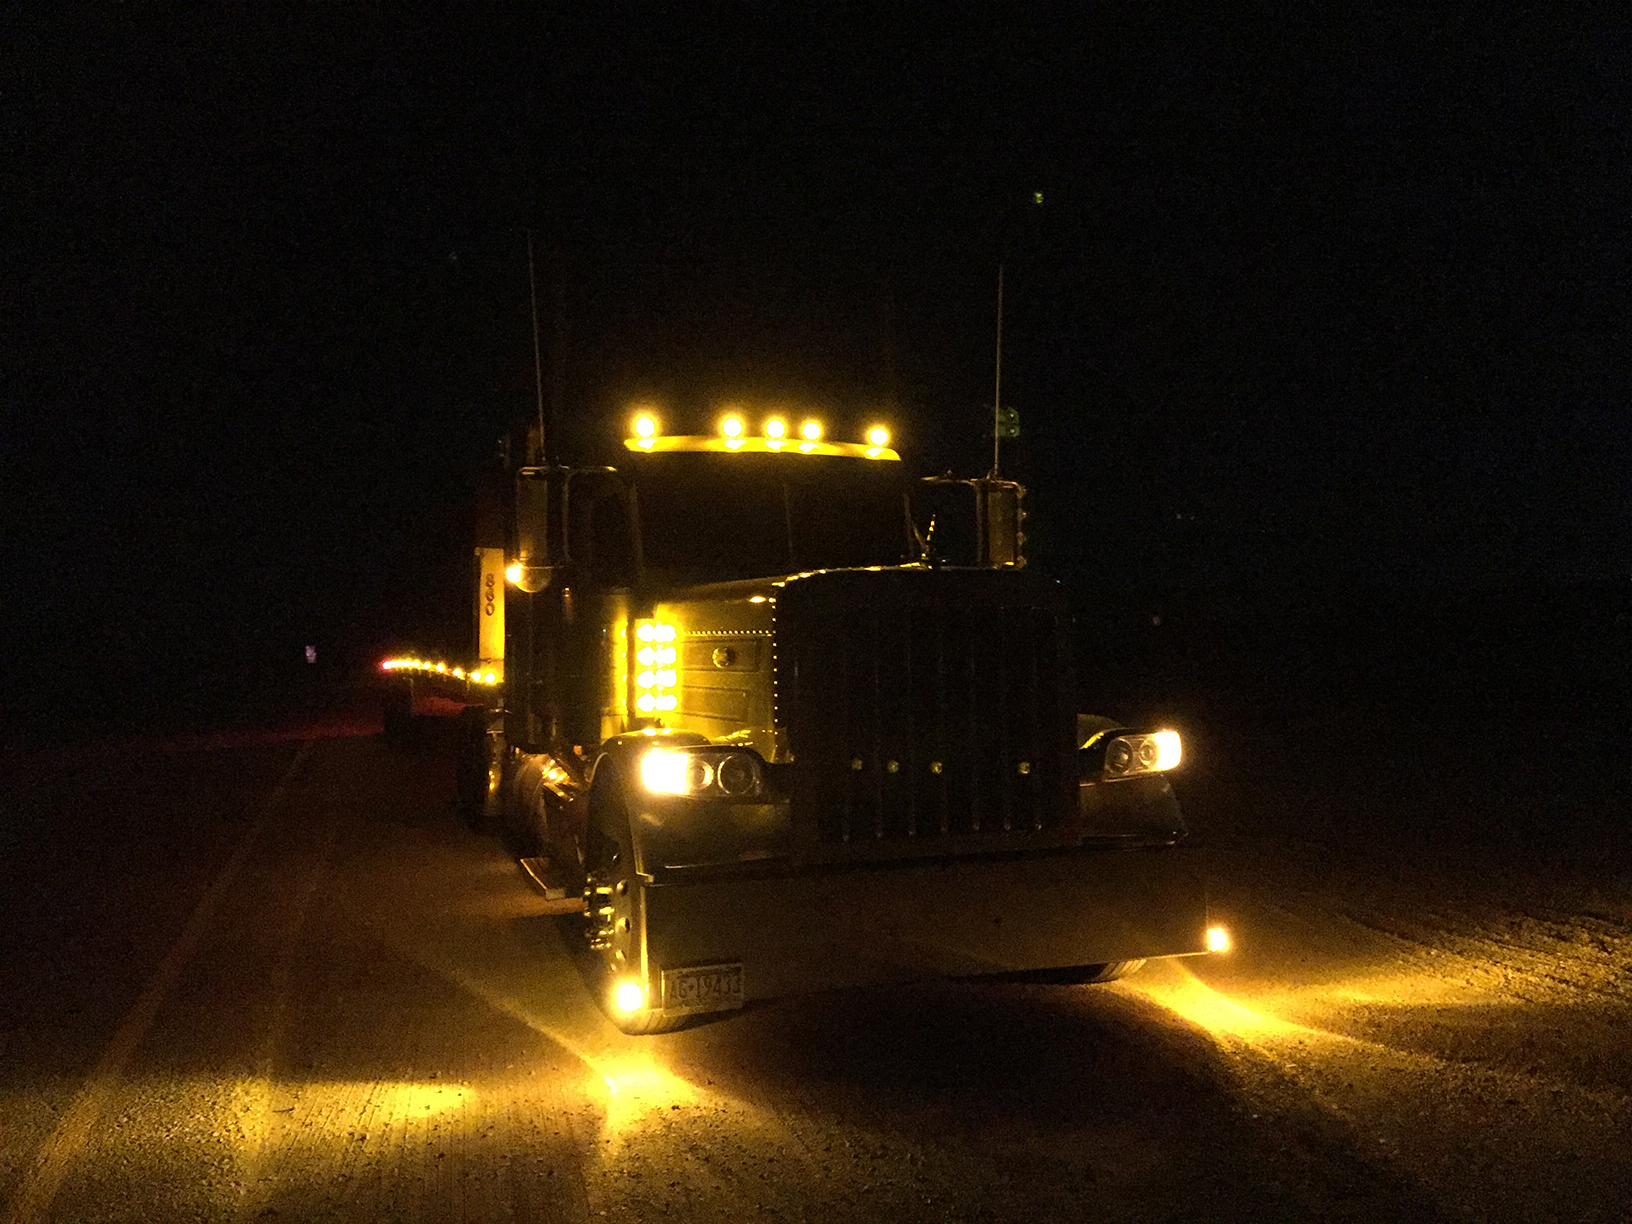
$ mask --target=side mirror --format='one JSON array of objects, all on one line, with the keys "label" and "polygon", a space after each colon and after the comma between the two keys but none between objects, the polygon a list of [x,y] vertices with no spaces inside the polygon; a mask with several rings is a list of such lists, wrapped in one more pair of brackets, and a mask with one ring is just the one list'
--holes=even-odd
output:
[{"label": "side mirror", "polygon": [[985,478],[972,482],[976,485],[981,511],[982,541],[985,564],[995,568],[1020,568],[1027,564],[1022,550],[1026,537],[1022,528],[1026,515],[1023,507],[1024,487],[1016,482]]}]

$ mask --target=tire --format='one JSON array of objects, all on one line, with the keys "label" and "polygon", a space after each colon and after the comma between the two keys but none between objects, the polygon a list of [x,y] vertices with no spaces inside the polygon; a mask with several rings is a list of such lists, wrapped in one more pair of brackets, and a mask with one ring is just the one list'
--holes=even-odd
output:
[{"label": "tire", "polygon": [[412,690],[408,681],[389,684],[382,695],[382,722],[384,735],[388,743],[398,747],[410,744],[413,729]]},{"label": "tire", "polygon": [[1087,965],[1025,971],[1015,976],[1015,979],[1035,984],[1052,985],[1075,985],[1111,982],[1135,973],[1146,963],[1144,959],[1138,959]]},{"label": "tire", "polygon": [[691,1020],[690,1015],[673,1015],[656,1008],[643,1008],[631,1014],[621,1014],[612,1004],[612,986],[639,964],[641,909],[639,888],[633,872],[631,843],[624,806],[612,794],[612,787],[603,785],[593,797],[585,848],[585,907],[582,936],[589,967],[588,984],[604,1014],[622,1031],[636,1036],[677,1030]]},{"label": "tire", "polygon": [[497,831],[503,772],[503,739],[490,730],[492,712],[485,707],[467,706],[459,716],[456,754],[456,790],[461,819],[471,831],[481,835]]},{"label": "tire", "polygon": [[1080,966],[1066,972],[1072,975],[1071,981],[1075,984],[1095,984],[1115,981],[1135,973],[1146,964],[1144,959],[1110,962],[1097,965]]}]

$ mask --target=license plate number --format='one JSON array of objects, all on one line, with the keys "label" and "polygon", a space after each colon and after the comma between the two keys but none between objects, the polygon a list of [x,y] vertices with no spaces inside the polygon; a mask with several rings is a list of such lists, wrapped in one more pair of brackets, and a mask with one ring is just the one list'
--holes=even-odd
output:
[{"label": "license plate number", "polygon": [[743,966],[738,963],[669,970],[663,973],[664,1010],[685,1012],[690,1011],[702,1012],[738,1008],[743,1005]]}]

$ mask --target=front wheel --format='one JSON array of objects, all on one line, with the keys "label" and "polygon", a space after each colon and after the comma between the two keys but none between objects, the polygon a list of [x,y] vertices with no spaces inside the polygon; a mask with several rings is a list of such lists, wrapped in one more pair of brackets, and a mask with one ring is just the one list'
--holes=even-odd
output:
[{"label": "front wheel", "polygon": [[504,752],[502,735],[494,727],[494,713],[485,707],[467,706],[459,715],[456,769],[456,790],[461,817],[468,828],[477,833],[491,833],[497,830],[502,785]]},{"label": "front wheel", "polygon": [[655,1006],[642,970],[641,939],[644,918],[638,881],[634,878],[631,847],[621,807],[604,794],[593,798],[585,848],[585,905],[583,937],[592,972],[587,977],[598,1004],[617,1027],[625,1033],[639,1035],[670,1031],[685,1024],[690,1016],[670,1014]]},{"label": "front wheel", "polygon": [[1147,962],[1143,959],[1135,959],[1114,962],[1028,971],[1020,975],[1021,979],[1030,982],[1049,985],[1071,985],[1105,983],[1115,981],[1135,973]]},{"label": "front wheel", "polygon": [[1140,970],[1146,962],[1143,958],[1077,967],[1066,972],[1073,975],[1070,980],[1077,984],[1091,984],[1115,981],[1128,976]]}]

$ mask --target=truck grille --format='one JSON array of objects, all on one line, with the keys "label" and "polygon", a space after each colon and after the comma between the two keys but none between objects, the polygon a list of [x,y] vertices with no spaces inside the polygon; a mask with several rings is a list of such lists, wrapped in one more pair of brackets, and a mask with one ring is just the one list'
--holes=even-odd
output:
[{"label": "truck grille", "polygon": [[794,768],[794,821],[804,840],[830,849],[829,857],[880,854],[887,857],[1028,846],[1055,841],[1076,810],[1074,714],[1062,704],[1067,684],[1060,608],[1039,585],[1012,573],[937,571],[823,573],[788,583],[778,601],[778,721],[787,727]]}]

